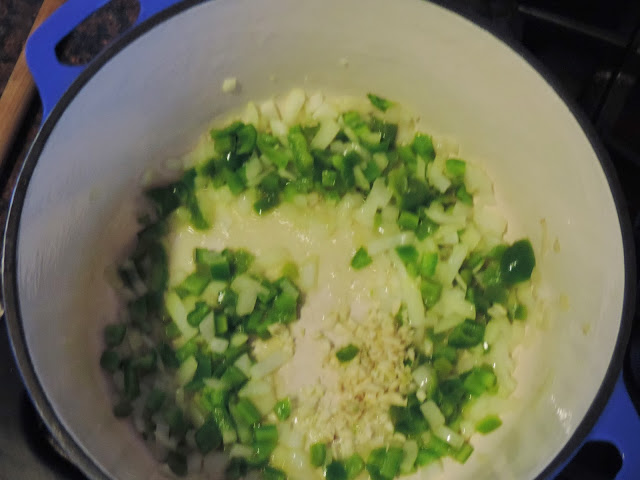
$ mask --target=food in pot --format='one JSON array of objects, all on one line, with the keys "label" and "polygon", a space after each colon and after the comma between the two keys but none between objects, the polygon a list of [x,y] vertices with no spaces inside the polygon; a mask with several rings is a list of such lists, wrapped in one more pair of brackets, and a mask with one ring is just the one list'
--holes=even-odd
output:
[{"label": "food in pot", "polygon": [[243,114],[211,130],[182,162],[179,180],[147,189],[144,213],[134,248],[118,268],[124,318],[104,329],[106,348],[99,363],[113,378],[116,417],[129,417],[158,459],[176,474],[224,471],[227,478],[239,478],[256,471],[264,478],[390,479],[426,468],[438,468],[445,456],[463,464],[473,453],[473,436],[489,434],[503,424],[497,399],[507,397],[515,388],[510,347],[522,334],[528,313],[536,308],[530,279],[536,262],[530,240],[504,241],[506,223],[492,205],[492,184],[479,167],[458,157],[455,147],[418,131],[414,117],[394,102],[370,93],[366,98],[310,96],[297,88],[280,100],[248,105]]}]

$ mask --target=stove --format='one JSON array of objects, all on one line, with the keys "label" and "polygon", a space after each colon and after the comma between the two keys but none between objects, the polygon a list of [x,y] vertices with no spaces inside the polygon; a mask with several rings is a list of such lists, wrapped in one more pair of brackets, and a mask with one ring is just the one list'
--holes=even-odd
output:
[{"label": "stove", "polygon": [[[530,52],[552,76],[568,98],[580,108],[595,127],[617,171],[633,227],[639,270],[640,266],[640,2],[635,0],[434,0],[476,21],[505,40]],[[46,427],[41,423],[22,385],[5,330],[0,328],[0,341],[0,480],[85,480],[84,476],[64,458],[48,435]],[[135,19],[138,9],[136,0],[114,0],[73,32],[59,47],[59,56],[69,63],[85,61],[98,52],[108,40],[122,31]],[[555,480],[612,480],[621,464],[620,455],[611,444],[593,442],[584,446],[572,462],[557,476]],[[3,211],[18,169],[40,121],[40,106],[35,100],[9,161],[0,172],[0,186],[5,192],[2,198]],[[640,314],[636,313],[632,338],[626,357],[624,378],[636,407],[640,413]],[[8,0],[8,8],[34,15],[40,2],[32,0]],[[9,71],[0,69],[0,88],[4,87]],[[0,19],[0,46],[8,34]],[[6,14],[7,7],[0,4],[0,18]],[[12,53],[0,50],[0,54],[11,57]]]}]

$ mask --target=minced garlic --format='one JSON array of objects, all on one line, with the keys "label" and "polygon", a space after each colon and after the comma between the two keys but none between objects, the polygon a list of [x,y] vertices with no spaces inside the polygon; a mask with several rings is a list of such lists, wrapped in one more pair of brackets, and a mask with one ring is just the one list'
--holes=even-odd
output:
[{"label": "minced garlic", "polygon": [[[412,334],[408,325],[397,326],[396,321],[389,313],[383,313],[377,309],[372,309],[360,322],[347,313],[336,313],[329,322],[335,321],[332,331],[341,331],[340,340],[334,341],[323,363],[323,368],[332,372],[337,378],[337,382],[322,382],[302,390],[299,401],[298,424],[306,432],[309,444],[317,442],[326,442],[331,446],[333,455],[343,458],[357,451],[364,451],[368,448],[387,444],[394,434],[394,429],[388,414],[391,405],[404,405],[411,381],[411,369],[403,363],[411,346]],[[336,351],[349,342],[359,347],[359,352],[354,359],[346,363],[340,363],[336,357]]]}]

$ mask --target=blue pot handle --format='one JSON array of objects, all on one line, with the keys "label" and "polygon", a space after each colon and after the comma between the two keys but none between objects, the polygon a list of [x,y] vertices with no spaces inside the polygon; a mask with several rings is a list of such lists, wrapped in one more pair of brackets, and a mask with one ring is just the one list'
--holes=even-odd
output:
[{"label": "blue pot handle", "polygon": [[[43,106],[43,121],[47,118],[52,109],[79,74],[84,70],[85,66],[70,66],[61,64],[56,57],[55,48],[58,43],[84,20],[100,8],[107,4],[111,0],[67,0],[31,35],[26,44],[26,59],[41,98]],[[157,13],[176,3],[181,0],[139,0],[140,10],[135,26]]]},{"label": "blue pot handle", "polygon": [[[613,392],[604,410],[590,433],[584,440],[583,444],[592,441],[602,441],[610,443],[618,449],[622,458],[622,466],[614,480],[638,480],[640,476],[640,417],[634,406],[625,384],[621,373],[620,373]],[[575,452],[579,451],[579,447]]]}]

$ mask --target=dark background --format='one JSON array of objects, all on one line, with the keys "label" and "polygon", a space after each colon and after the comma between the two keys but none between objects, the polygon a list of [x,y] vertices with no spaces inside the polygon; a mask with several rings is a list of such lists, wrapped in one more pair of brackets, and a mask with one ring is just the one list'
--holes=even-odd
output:
[{"label": "dark background", "polygon": [[[636,245],[640,244],[640,1],[636,0],[434,0],[474,19],[507,41],[522,46],[538,59],[568,99],[578,106],[594,126],[610,156],[622,185],[625,205],[633,225]],[[15,366],[2,319],[0,326],[0,480],[85,479],[82,475],[60,457],[30,404]],[[65,63],[78,64],[87,62],[136,19],[139,8],[135,0],[112,0],[112,2],[88,19],[57,47],[58,56]],[[0,0],[0,94],[4,88],[41,4],[41,0]],[[6,163],[0,167],[0,225],[4,225],[4,218],[15,179],[41,120],[41,107],[36,95]],[[557,480],[611,480],[620,464],[620,457],[610,445],[587,445]],[[640,396],[640,330],[637,317],[632,342],[628,350],[625,367],[625,379],[638,408]]]}]

